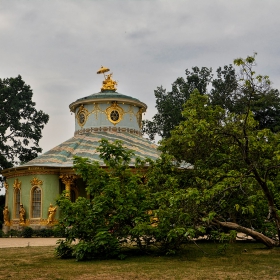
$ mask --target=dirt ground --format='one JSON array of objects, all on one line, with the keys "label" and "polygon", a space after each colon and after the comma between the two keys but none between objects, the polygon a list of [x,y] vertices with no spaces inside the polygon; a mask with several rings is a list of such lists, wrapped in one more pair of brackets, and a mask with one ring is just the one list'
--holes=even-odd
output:
[{"label": "dirt ground", "polygon": [[18,247],[37,246],[55,246],[57,241],[60,238],[19,238],[16,237],[12,238],[0,238],[0,248],[7,248]]}]

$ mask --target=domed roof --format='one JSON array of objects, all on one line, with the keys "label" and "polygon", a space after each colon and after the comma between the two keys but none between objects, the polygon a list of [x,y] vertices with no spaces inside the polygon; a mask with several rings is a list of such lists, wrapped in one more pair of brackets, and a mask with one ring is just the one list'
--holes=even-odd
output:
[{"label": "domed roof", "polygon": [[135,153],[135,157],[132,161],[132,166],[136,157],[143,159],[147,157],[154,160],[159,157],[159,152],[157,150],[157,146],[146,139],[130,133],[106,132],[101,131],[97,133],[88,133],[80,135],[76,135],[68,140],[47,152],[34,159],[23,165],[24,166],[35,166],[58,167],[73,167],[73,156],[77,156],[84,157],[88,158],[92,160],[98,161],[101,166],[105,165],[103,161],[99,158],[99,154],[96,149],[99,147],[99,141],[102,139],[106,139],[112,142],[118,140],[122,141],[124,147],[131,150]]},{"label": "domed roof", "polygon": [[130,100],[133,100],[137,102],[141,102],[139,100],[130,96],[119,93],[115,91],[106,90],[108,91],[104,91],[92,94],[86,97],[81,98],[76,100],[77,101],[91,99],[99,99],[103,98],[118,99],[122,98]]},{"label": "domed roof", "polygon": [[93,102],[99,102],[114,101],[123,102],[137,106],[142,107],[143,111],[141,112],[145,112],[147,108],[147,105],[136,98],[116,92],[116,91],[109,90],[105,90],[105,91],[98,92],[82,98],[77,99],[77,100],[69,105],[70,111],[74,112],[77,107],[82,104],[85,104]]}]

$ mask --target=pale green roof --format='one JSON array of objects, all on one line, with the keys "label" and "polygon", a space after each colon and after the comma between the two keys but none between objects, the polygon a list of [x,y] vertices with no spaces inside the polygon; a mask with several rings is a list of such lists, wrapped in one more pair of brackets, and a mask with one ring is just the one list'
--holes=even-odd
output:
[{"label": "pale green roof", "polygon": [[105,163],[99,158],[99,154],[96,150],[100,143],[98,142],[102,139],[106,139],[112,142],[116,140],[119,140],[123,142],[123,146],[130,150],[134,151],[136,157],[140,157],[142,159],[146,158],[146,157],[154,160],[159,157],[159,153],[157,150],[157,146],[146,139],[140,136],[139,136],[125,132],[100,132],[96,133],[89,133],[80,135],[76,135],[68,140],[36,158],[23,165],[24,166],[36,166],[59,167],[73,167],[73,157],[74,155],[88,158],[99,162],[102,167]]},{"label": "pale green roof", "polygon": [[115,99],[123,98],[140,102],[139,100],[130,96],[119,93],[115,91],[111,91],[107,90],[106,91],[95,93],[90,95],[76,100],[77,101],[85,100],[90,99],[98,99],[102,98]]}]

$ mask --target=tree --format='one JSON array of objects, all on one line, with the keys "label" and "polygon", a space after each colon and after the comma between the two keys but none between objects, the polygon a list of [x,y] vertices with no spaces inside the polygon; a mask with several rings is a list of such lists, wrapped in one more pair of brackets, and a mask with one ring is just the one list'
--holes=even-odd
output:
[{"label": "tree", "polygon": [[39,146],[39,141],[42,136],[41,132],[45,124],[49,121],[49,116],[43,112],[35,110],[35,104],[32,100],[33,93],[31,88],[22,80],[21,76],[13,78],[0,79],[0,161],[0,169],[10,168],[15,164],[26,162],[36,157],[42,150]]},{"label": "tree", "polygon": [[193,67],[191,73],[187,68],[186,73],[186,82],[183,77],[178,78],[172,85],[172,91],[168,92],[160,86],[154,91],[156,99],[156,107],[158,111],[153,118],[153,121],[145,120],[143,122],[143,132],[147,134],[151,140],[154,140],[155,135],[159,134],[158,135],[163,138],[166,138],[170,136],[170,131],[183,120],[182,114],[181,114],[184,104],[188,99],[190,95],[196,87],[202,94],[206,94],[207,87],[212,78],[212,70],[202,66],[201,70],[197,67]]},{"label": "tree", "polygon": [[[119,141],[110,144],[107,140],[102,140],[98,149],[100,156],[106,164],[106,168],[101,168],[98,162],[91,162],[87,159],[75,157],[74,166],[76,173],[82,177],[87,186],[88,198],[80,197],[73,203],[64,194],[57,202],[61,211],[61,215],[59,223],[66,235],[66,241],[61,241],[56,251],[58,256],[63,258],[73,255],[79,260],[98,258],[108,258],[122,256],[121,248],[126,244],[135,244],[142,252],[156,247],[161,253],[174,253],[189,237],[184,235],[187,231],[194,232],[194,224],[185,210],[193,211],[192,204],[169,201],[169,195],[175,193],[180,197],[179,180],[180,170],[175,167],[169,156],[165,155],[156,161],[148,160],[142,161],[135,159],[135,168],[130,167],[133,153],[125,149]],[[71,245],[73,240],[79,240],[76,245]]]},{"label": "tree", "polygon": [[192,167],[188,172],[193,175],[188,179],[190,184],[185,193],[196,193],[194,201],[198,206],[200,218],[197,223],[206,227],[219,226],[245,233],[262,242],[269,247],[273,247],[279,243],[280,225],[279,209],[280,205],[279,186],[280,166],[279,147],[280,133],[275,133],[267,128],[261,129],[251,108],[256,96],[262,96],[270,87],[270,82],[267,76],[256,75],[254,70],[255,62],[255,56],[249,56],[245,59],[236,59],[234,63],[239,66],[242,74],[238,81],[237,88],[243,99],[244,105],[240,113],[232,113],[216,105],[212,105],[208,96],[200,94],[196,89],[186,104],[183,113],[184,120],[171,133],[171,137],[164,140],[161,145],[161,150],[173,156],[177,161],[190,163]]},{"label": "tree", "polygon": [[67,197],[62,196],[58,203],[62,214],[60,220],[60,224],[66,231],[66,244],[63,240],[57,250],[58,256],[64,257],[64,247],[68,248],[73,240],[79,239],[79,243],[73,247],[73,253],[77,260],[81,260],[93,258],[105,258],[114,257],[120,255],[120,250],[121,244],[130,240],[134,242],[142,249],[142,245],[139,234],[139,227],[141,223],[150,222],[148,213],[149,207],[147,196],[147,189],[143,180],[143,175],[140,161],[136,159],[136,165],[137,169],[133,170],[129,165],[132,159],[133,153],[123,148],[119,140],[111,144],[106,140],[102,140],[98,149],[100,156],[107,165],[107,169],[101,168],[98,162],[91,162],[85,158],[74,157],[74,167],[77,174],[81,176],[87,185],[86,190],[91,199],[79,197],[73,204]]},{"label": "tree", "polygon": [[[154,91],[156,99],[156,107],[158,111],[154,116],[152,121],[147,120],[143,121],[143,133],[147,134],[152,141],[157,134],[164,139],[170,137],[170,131],[173,129],[184,119],[182,115],[183,106],[190,96],[194,89],[198,89],[201,94],[207,94],[209,97],[209,102],[214,105],[219,105],[229,112],[233,112],[238,114],[243,113],[246,108],[246,103],[247,93],[239,90],[238,85],[239,78],[234,67],[230,64],[216,70],[216,76],[212,75],[212,68],[203,67],[200,69],[194,66],[191,73],[187,68],[186,73],[186,79],[182,78],[178,78],[172,85],[172,90],[168,92],[160,86]],[[254,113],[254,117],[259,123],[259,129],[268,128],[275,132],[280,131],[280,98],[278,90],[272,88],[270,84],[266,84],[266,88],[251,98],[250,110]]]},{"label": "tree", "polygon": [[[244,89],[239,87],[240,81],[250,77],[244,77],[245,72],[241,68],[240,74],[236,75],[235,69],[231,66],[224,66],[224,69],[218,68],[217,71],[217,78],[212,80],[212,87],[208,94],[212,105],[218,105],[230,112],[238,114],[246,113],[248,107],[247,106],[248,99],[250,99],[250,109],[253,113],[254,119],[258,122],[258,126],[260,129],[267,128],[274,132],[280,131],[280,99],[279,90],[271,88],[271,83],[265,83],[261,85],[262,88],[252,96],[251,95],[250,91]],[[251,67],[256,66],[255,61],[249,66]],[[256,53],[251,57],[255,60]]]}]

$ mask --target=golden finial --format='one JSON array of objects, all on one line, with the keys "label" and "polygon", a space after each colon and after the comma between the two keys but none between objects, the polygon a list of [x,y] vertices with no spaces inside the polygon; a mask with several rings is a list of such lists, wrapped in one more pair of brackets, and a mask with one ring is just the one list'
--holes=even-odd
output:
[{"label": "golden finial", "polygon": [[102,66],[101,67],[97,72],[97,74],[104,74],[105,81],[104,79],[103,84],[101,91],[107,91],[105,90],[116,91],[117,89],[116,87],[117,83],[117,82],[112,79],[113,72],[107,75],[105,73],[109,71],[110,71],[110,69]]}]

